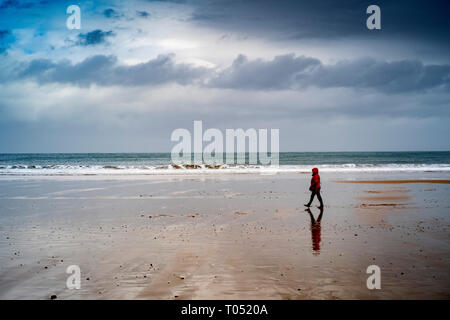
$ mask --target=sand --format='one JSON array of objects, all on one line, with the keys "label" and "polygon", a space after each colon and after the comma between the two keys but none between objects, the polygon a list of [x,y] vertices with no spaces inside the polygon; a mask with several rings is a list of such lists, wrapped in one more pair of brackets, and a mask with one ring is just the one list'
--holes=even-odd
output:
[{"label": "sand", "polygon": [[442,184],[450,184],[450,180],[440,179],[436,179],[432,180],[428,179],[418,180],[399,180],[393,179],[395,180],[361,180],[339,181],[335,181],[333,182],[348,183],[352,183],[373,184],[405,184],[416,183],[420,183],[435,184],[433,183]]},{"label": "sand", "polygon": [[[261,175],[247,174],[106,177],[96,176],[66,177],[0,177],[0,299],[47,299],[54,294],[60,299],[450,299],[449,185],[435,182],[441,178],[429,173],[381,174],[369,174],[349,177],[346,173],[322,174],[322,193],[325,204],[322,219],[318,221],[320,210],[312,206],[310,215],[302,205],[309,199],[309,176],[298,174]],[[66,289],[66,267],[77,264],[81,269],[81,289]],[[370,290],[366,288],[367,267],[374,264],[381,268],[381,290]],[[400,186],[385,181],[401,181]],[[369,184],[373,179],[386,182]]]}]

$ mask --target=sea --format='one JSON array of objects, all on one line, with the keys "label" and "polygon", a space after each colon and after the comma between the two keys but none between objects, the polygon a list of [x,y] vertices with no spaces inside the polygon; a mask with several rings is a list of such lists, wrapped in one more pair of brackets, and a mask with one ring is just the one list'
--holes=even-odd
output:
[{"label": "sea", "polygon": [[[295,172],[299,173],[310,172],[312,167],[318,167],[321,172],[450,172],[450,150],[440,152],[282,152],[278,154],[279,165],[249,164],[250,154],[234,154],[235,160],[233,164],[222,164],[226,161],[218,161],[214,164],[199,163],[195,164],[190,163],[174,164],[170,153],[17,153],[0,154],[0,175],[18,175],[22,176],[45,175],[149,175],[169,174],[216,173],[287,172]],[[241,163],[237,163],[239,158]]]}]

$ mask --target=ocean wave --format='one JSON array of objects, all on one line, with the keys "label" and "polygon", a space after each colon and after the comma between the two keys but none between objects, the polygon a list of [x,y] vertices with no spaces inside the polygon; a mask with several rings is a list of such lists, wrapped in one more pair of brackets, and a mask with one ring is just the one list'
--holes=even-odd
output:
[{"label": "ocean wave", "polygon": [[450,172],[450,164],[349,164],[293,165],[267,166],[257,165],[244,165],[210,164],[158,165],[153,166],[147,165],[134,166],[124,165],[28,165],[20,164],[0,166],[0,175],[108,175],[143,175],[186,174],[227,173],[281,173],[285,172],[298,173],[309,173],[313,167],[318,167],[321,172],[406,172],[410,171],[415,172]]}]

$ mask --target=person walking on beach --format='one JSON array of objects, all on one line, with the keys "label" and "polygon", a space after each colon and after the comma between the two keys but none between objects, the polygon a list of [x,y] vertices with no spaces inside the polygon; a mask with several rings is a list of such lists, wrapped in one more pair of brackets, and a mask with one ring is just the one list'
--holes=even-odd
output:
[{"label": "person walking on beach", "polygon": [[311,192],[310,202],[304,205],[309,208],[311,205],[315,196],[317,195],[318,201],[319,199],[320,204],[319,208],[323,208],[323,203],[322,198],[320,192],[321,188],[319,172],[318,168],[314,168],[312,169],[312,173],[311,184],[309,189]]}]

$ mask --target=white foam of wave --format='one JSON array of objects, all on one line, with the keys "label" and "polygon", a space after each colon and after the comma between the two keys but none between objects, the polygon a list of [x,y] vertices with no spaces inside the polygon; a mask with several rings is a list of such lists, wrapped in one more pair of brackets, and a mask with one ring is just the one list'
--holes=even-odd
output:
[{"label": "white foam of wave", "polygon": [[54,175],[163,175],[186,174],[203,174],[226,173],[268,173],[266,174],[288,172],[295,173],[309,173],[313,167],[318,167],[321,172],[444,172],[450,172],[450,164],[343,164],[339,165],[280,165],[279,167],[273,166],[237,165],[231,166],[227,165],[211,166],[199,165],[175,166],[171,165],[161,166],[90,166],[68,165],[59,165],[43,166],[35,165],[31,166],[23,165],[14,165],[0,166],[0,175],[21,175],[19,176]]}]

